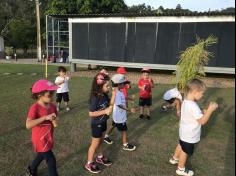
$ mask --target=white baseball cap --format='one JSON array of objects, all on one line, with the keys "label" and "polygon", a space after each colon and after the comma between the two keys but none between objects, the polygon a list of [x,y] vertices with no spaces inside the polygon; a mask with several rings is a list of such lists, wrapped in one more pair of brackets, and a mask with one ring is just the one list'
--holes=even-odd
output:
[{"label": "white baseball cap", "polygon": [[111,79],[114,84],[118,84],[127,83],[127,81],[124,75],[122,74],[116,74],[111,78],[113,79]]}]

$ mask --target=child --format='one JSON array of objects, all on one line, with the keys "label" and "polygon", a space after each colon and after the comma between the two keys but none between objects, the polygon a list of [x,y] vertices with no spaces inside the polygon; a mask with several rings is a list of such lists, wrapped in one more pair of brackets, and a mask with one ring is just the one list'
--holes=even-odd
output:
[{"label": "child", "polygon": [[116,128],[122,133],[122,136],[123,150],[128,151],[134,151],[136,148],[137,147],[133,145],[128,143],[127,138],[127,130],[128,130],[126,122],[127,120],[127,111],[129,111],[132,113],[135,113],[135,109],[133,108],[132,108],[129,110],[126,106],[126,100],[124,95],[121,91],[125,86],[127,82],[125,76],[121,74],[117,74],[113,76],[112,81],[114,85],[116,90],[114,91],[113,96],[113,98],[115,94],[114,102],[113,115],[113,117],[112,128],[108,130],[108,134],[112,133],[111,132],[111,129]]},{"label": "child", "polygon": [[179,132],[180,139],[179,143],[176,148],[174,156],[170,159],[170,163],[174,165],[178,163],[178,167],[176,171],[177,175],[184,176],[193,176],[194,172],[186,169],[185,166],[188,157],[192,156],[194,152],[194,146],[200,141],[201,131],[201,126],[206,124],[212,115],[214,111],[218,108],[218,104],[213,102],[210,103],[205,113],[202,113],[197,103],[203,96],[206,89],[206,85],[200,80],[196,79],[192,79],[194,80],[189,81],[187,85],[186,93],[186,97],[182,104],[181,111],[181,116]]},{"label": "child", "polygon": [[140,90],[139,94],[140,98],[139,102],[140,110],[140,117],[141,119],[145,118],[144,112],[145,108],[147,110],[147,114],[146,117],[149,121],[151,118],[150,112],[150,108],[152,105],[152,90],[154,87],[154,83],[150,76],[151,71],[149,69],[145,68],[141,70],[142,74],[142,78],[139,81],[138,86]]},{"label": "child", "polygon": [[59,68],[58,66],[58,76],[55,81],[55,84],[59,86],[59,89],[58,87],[56,97],[57,106],[57,110],[60,111],[60,106],[62,99],[64,100],[66,107],[66,111],[69,111],[70,110],[69,105],[69,93],[68,82],[70,78],[66,75],[67,71],[65,67],[60,66]]},{"label": "child", "polygon": [[[96,163],[106,166],[108,167],[112,165],[112,162],[103,155],[102,148],[102,142],[104,138],[105,133],[107,129],[107,121],[112,110],[112,109],[109,104],[110,104],[110,100],[108,96],[109,91],[110,87],[109,84],[109,80],[107,80],[107,76],[101,73],[99,73],[94,79],[92,86],[90,98],[90,106],[89,115],[91,119],[92,141],[88,152],[88,158],[87,162],[85,166],[85,169],[92,173],[100,173],[101,171],[99,168]],[[94,156],[97,151],[98,155],[96,159],[96,162],[95,164],[94,160]]]},{"label": "child", "polygon": [[177,88],[174,88],[169,90],[164,94],[163,99],[168,103],[167,105],[163,105],[162,108],[165,111],[169,109],[170,108],[176,108],[176,114],[179,118],[181,115],[181,110],[182,96],[180,92],[179,92]]},{"label": "child", "polygon": [[28,114],[26,125],[26,129],[32,129],[32,141],[34,148],[34,150],[37,154],[36,158],[28,168],[27,176],[37,176],[37,169],[40,164],[45,159],[48,167],[48,172],[49,176],[58,176],[56,165],[56,160],[54,155],[52,151],[53,145],[53,122],[57,116],[57,112],[56,107],[52,102],[53,98],[53,94],[58,87],[54,85],[50,82],[46,80],[40,80],[33,84],[32,92],[32,96],[36,101],[30,108]]},{"label": "child", "polygon": [[[134,101],[134,100],[128,97],[128,89],[130,89],[131,88],[130,83],[129,81],[126,81],[127,83],[124,88],[121,89],[121,91],[124,95],[126,99],[126,105],[128,108],[128,101],[130,100]],[[110,145],[114,143],[113,142],[111,138],[110,139],[109,134],[111,134],[115,127],[111,126],[109,129],[108,133],[105,135],[104,142]],[[123,67],[121,67],[117,69],[117,74],[121,74],[125,76],[126,74],[126,69]]]}]

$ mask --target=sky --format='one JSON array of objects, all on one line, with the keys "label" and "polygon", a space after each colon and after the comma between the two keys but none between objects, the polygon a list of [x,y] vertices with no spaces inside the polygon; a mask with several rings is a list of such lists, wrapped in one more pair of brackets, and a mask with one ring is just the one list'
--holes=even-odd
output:
[{"label": "sky", "polygon": [[165,8],[176,8],[177,4],[181,4],[182,8],[189,9],[195,11],[208,11],[209,9],[214,10],[230,7],[235,7],[235,0],[125,0],[126,4],[129,6],[141,4],[145,3],[146,4],[151,6],[155,8],[159,8],[157,7],[162,6]]}]

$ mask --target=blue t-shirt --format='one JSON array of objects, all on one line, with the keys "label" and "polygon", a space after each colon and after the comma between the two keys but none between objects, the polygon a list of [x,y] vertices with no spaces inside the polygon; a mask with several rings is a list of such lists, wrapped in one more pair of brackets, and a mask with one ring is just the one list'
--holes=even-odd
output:
[{"label": "blue t-shirt", "polygon": [[[94,112],[104,110],[108,108],[110,103],[110,100],[107,94],[102,95],[104,96],[96,97],[92,97],[90,104],[89,110],[90,112]],[[94,124],[100,124],[106,122],[109,117],[108,115],[101,115],[103,116],[96,117],[92,117],[91,119],[91,123]]]}]

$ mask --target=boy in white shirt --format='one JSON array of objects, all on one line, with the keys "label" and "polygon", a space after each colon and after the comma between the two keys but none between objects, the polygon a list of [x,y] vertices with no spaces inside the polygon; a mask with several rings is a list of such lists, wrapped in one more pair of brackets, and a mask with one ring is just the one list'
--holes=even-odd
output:
[{"label": "boy in white shirt", "polygon": [[162,110],[166,111],[167,110],[170,108],[175,108],[176,110],[176,114],[179,118],[181,115],[181,110],[182,96],[178,89],[176,88],[172,88],[174,89],[171,89],[166,92],[165,93],[163,97],[163,99],[168,103],[162,106]]},{"label": "boy in white shirt", "polygon": [[[113,111],[113,121],[112,126],[122,133],[122,136],[123,150],[128,151],[134,151],[136,148],[137,147],[133,145],[127,142],[127,131],[128,130],[126,122],[127,120],[127,111],[131,111],[129,112],[134,113],[137,111],[133,108],[129,109],[128,110],[125,96],[121,91],[121,89],[124,88],[127,82],[127,81],[124,75],[120,74],[117,74],[112,77],[113,87],[116,87],[115,97]],[[108,134],[110,134],[109,132],[108,130]]]},{"label": "boy in white shirt", "polygon": [[177,175],[184,176],[193,176],[194,172],[186,169],[185,166],[188,157],[192,156],[194,152],[194,148],[195,144],[199,143],[201,134],[201,126],[206,124],[212,115],[214,111],[218,108],[218,104],[214,102],[211,102],[208,107],[205,113],[202,112],[197,103],[203,96],[206,89],[206,85],[200,80],[196,79],[192,79],[187,85],[186,93],[186,97],[182,104],[181,111],[181,116],[179,132],[180,141],[175,150],[175,152],[174,156],[170,159],[170,163],[174,165],[178,163],[178,167],[176,171]]},{"label": "boy in white shirt", "polygon": [[60,66],[59,68],[58,66],[58,77],[56,77],[55,83],[59,88],[58,87],[56,97],[57,107],[57,111],[60,111],[60,105],[62,100],[62,98],[65,103],[66,107],[66,111],[68,111],[70,110],[69,105],[69,92],[68,81],[70,80],[70,76],[69,78],[66,73],[67,73],[67,71],[65,67]]}]

